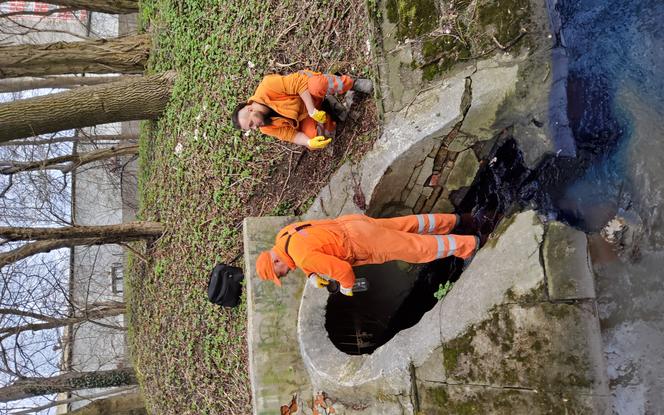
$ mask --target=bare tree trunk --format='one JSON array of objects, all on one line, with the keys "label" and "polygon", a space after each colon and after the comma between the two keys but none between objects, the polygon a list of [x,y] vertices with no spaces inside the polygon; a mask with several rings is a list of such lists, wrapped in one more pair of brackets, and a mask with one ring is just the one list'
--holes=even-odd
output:
[{"label": "bare tree trunk", "polygon": [[150,42],[149,36],[144,34],[107,39],[101,39],[72,42],[59,42],[47,44],[29,45],[13,45],[0,47],[0,78],[88,73],[142,73],[149,54]]},{"label": "bare tree trunk", "polygon": [[112,14],[124,14],[133,13],[138,11],[138,0],[48,0],[48,3],[73,9],[81,9]]},{"label": "bare tree trunk", "polygon": [[94,238],[108,240],[112,240],[113,242],[125,240],[134,240],[160,236],[163,232],[163,225],[153,222],[130,222],[114,225],[86,226],[79,226],[48,228],[12,227],[0,227],[0,237],[8,241],[17,241],[21,240],[32,241],[41,241],[59,239]]},{"label": "bare tree trunk", "polygon": [[28,140],[16,140],[5,142],[0,142],[0,146],[33,146],[54,144],[68,142],[83,142],[88,143],[104,141],[121,141],[138,140],[138,135],[134,134],[103,135],[85,135],[82,132],[81,135],[65,137],[54,137],[46,139]]},{"label": "bare tree trunk", "polygon": [[[126,386],[124,387],[117,387],[110,391],[109,391],[87,395],[84,397],[78,396],[74,396],[68,399],[51,401],[43,405],[33,407],[29,409],[13,412],[12,415],[24,415],[42,413],[43,410],[74,402],[94,400],[97,399],[104,399],[123,392],[123,396],[130,395],[139,395],[140,403],[142,405],[142,399],[139,392],[127,392],[138,388],[135,386]],[[147,415],[147,413],[143,411],[142,413],[139,407],[138,412],[133,413],[131,412],[119,412],[119,414],[112,412],[107,415]],[[69,415],[74,412],[68,412]],[[140,404],[136,401],[136,405]]]},{"label": "bare tree trunk", "polygon": [[66,392],[70,392],[82,389],[132,385],[137,384],[137,380],[133,368],[122,368],[112,370],[89,372],[72,372],[47,378],[37,378],[29,377],[16,380],[13,384],[0,388],[0,402],[7,402],[37,396]]},{"label": "bare tree trunk", "polygon": [[39,253],[43,253],[62,248],[85,245],[95,245],[119,243],[159,237],[164,231],[162,224],[151,222],[132,222],[123,224],[99,226],[79,226],[55,228],[28,228],[0,227],[0,236],[7,241],[28,240],[35,241],[9,251],[0,253],[0,268],[17,261]]},{"label": "bare tree trunk", "polygon": [[[125,310],[124,305],[118,307],[86,310],[82,313],[78,313],[72,317],[62,318],[49,318],[48,322],[26,324],[10,327],[4,327],[0,329],[0,341],[8,337],[27,331],[34,331],[47,330],[66,326],[72,324],[79,324],[88,321],[92,321],[100,319],[124,314]],[[14,313],[5,313],[14,315]]]},{"label": "bare tree trunk", "polygon": [[139,393],[131,393],[114,396],[108,398],[96,400],[86,406],[68,413],[70,415],[148,415],[144,405],[144,401]]},{"label": "bare tree trunk", "polygon": [[59,131],[115,122],[156,118],[161,114],[170,97],[174,73],[169,72],[165,74],[142,77],[90,87],[85,87],[55,94],[4,103],[0,103],[0,142],[4,142]]},{"label": "bare tree trunk", "polygon": [[137,154],[139,148],[137,144],[114,147],[110,147],[88,152],[74,154],[36,161],[30,162],[8,161],[0,161],[0,174],[8,175],[26,171],[45,170],[58,170],[64,173],[68,173],[83,165],[110,158]]},{"label": "bare tree trunk", "polygon": [[29,77],[0,79],[0,93],[8,93],[28,90],[52,88],[57,89],[70,89],[82,86],[90,86],[126,80],[129,76],[87,76],[83,77],[79,76],[47,76],[45,77]]}]

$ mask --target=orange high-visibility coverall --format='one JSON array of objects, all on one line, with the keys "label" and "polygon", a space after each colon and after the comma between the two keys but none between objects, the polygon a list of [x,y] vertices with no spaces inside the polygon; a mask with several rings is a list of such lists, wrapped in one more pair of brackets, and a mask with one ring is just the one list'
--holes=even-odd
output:
[{"label": "orange high-visibility coverall", "polygon": [[280,115],[272,118],[272,125],[260,127],[260,131],[265,134],[291,143],[299,130],[311,138],[319,135],[332,134],[336,128],[336,123],[328,116],[326,122],[319,131],[317,122],[310,118],[304,103],[298,94],[306,90],[312,95],[314,105],[318,110],[326,94],[339,94],[344,93],[351,89],[353,82],[352,77],[346,76],[326,75],[311,71],[302,71],[285,76],[273,74],[264,77],[253,95],[247,103],[257,102],[267,106]]},{"label": "orange high-visibility coverall", "polygon": [[376,219],[361,215],[349,215],[329,220],[317,220],[294,223],[282,229],[277,235],[273,249],[291,269],[301,268],[307,276],[314,273],[326,279],[332,278],[339,281],[342,287],[351,289],[354,284],[355,276],[351,266],[382,263],[392,260],[401,260],[412,263],[424,263],[452,255],[465,259],[473,255],[477,246],[476,236],[470,235],[452,235],[448,233],[456,226],[458,216],[454,214],[424,214],[385,219]]}]

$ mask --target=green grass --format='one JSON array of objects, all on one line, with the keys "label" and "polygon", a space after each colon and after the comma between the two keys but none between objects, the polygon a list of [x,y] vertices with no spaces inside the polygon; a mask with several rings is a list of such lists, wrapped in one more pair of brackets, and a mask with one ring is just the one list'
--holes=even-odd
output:
[{"label": "green grass", "polygon": [[208,272],[217,261],[228,261],[241,252],[241,223],[243,216],[300,212],[307,207],[341,161],[359,156],[371,146],[376,134],[376,110],[371,100],[361,104],[361,121],[346,129],[331,154],[323,152],[303,154],[299,148],[256,135],[245,137],[231,127],[228,116],[237,103],[247,98],[265,73],[295,71],[305,67],[372,76],[371,59],[364,46],[368,35],[363,0],[344,2],[319,1],[195,0],[154,0],[141,2],[141,26],[153,34],[154,42],[147,72],[156,73],[173,70],[177,73],[170,103],[158,121],[144,122],[141,128],[139,192],[140,196],[139,219],[163,222],[168,231],[141,254],[131,256],[127,292],[130,349],[149,411],[155,414],[245,414],[251,412],[247,359],[245,303],[233,310],[221,309],[206,302]]}]

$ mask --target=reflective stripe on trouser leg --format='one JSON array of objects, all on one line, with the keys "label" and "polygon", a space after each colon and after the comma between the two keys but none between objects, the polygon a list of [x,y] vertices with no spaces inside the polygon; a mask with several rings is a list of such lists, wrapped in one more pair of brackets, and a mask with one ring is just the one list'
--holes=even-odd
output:
[{"label": "reflective stripe on trouser leg", "polygon": [[[428,222],[428,228],[426,233],[430,234],[434,231],[436,223],[435,216],[432,214],[428,214],[426,215]],[[424,234],[425,226],[425,218],[424,220],[425,215],[416,215],[416,217],[418,221],[418,228],[417,233],[422,234]]]},{"label": "reflective stripe on trouser leg", "polygon": [[429,226],[428,233],[432,233],[434,231],[435,227],[435,218],[433,214],[428,214],[429,224]]},{"label": "reflective stripe on trouser leg", "polygon": [[422,215],[416,215],[418,222],[418,228],[417,232],[418,234],[422,234],[424,230],[424,216]]},{"label": "reflective stripe on trouser leg", "polygon": [[[454,237],[445,235],[435,235],[438,245],[438,247],[436,255],[436,259],[444,258],[445,257],[454,255],[456,248],[456,242]],[[447,241],[447,249],[445,249],[445,242],[443,241]]]},{"label": "reflective stripe on trouser leg", "polygon": [[454,237],[452,236],[444,236],[447,238],[448,242],[449,249],[447,253],[448,256],[453,255],[455,254],[456,248],[456,241]]},{"label": "reflective stripe on trouser leg", "polygon": [[435,235],[436,240],[438,245],[437,246],[436,259],[439,259],[445,257],[446,255],[444,243],[444,238],[446,237],[439,235]]}]

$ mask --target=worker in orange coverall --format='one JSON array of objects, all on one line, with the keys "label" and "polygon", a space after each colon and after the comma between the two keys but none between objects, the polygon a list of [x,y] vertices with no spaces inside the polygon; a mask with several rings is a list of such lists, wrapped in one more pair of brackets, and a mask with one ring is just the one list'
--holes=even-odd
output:
[{"label": "worker in orange coverall", "polygon": [[256,264],[257,273],[261,279],[271,281],[281,287],[280,278],[297,267],[301,268],[312,284],[320,288],[328,284],[329,279],[337,280],[344,295],[351,296],[355,278],[352,267],[367,264],[379,264],[393,260],[400,260],[412,263],[424,263],[448,256],[455,256],[466,260],[471,258],[479,247],[480,239],[473,235],[457,235],[449,233],[460,223],[460,216],[455,214],[421,214],[385,219],[375,219],[362,215],[350,215],[328,220],[316,220],[294,223],[283,228],[276,236],[275,244],[271,249],[260,254]]},{"label": "worker in orange coverall", "polygon": [[[347,75],[337,76],[305,70],[285,76],[274,74],[266,76],[260,83],[252,97],[246,102],[238,105],[232,115],[232,122],[236,128],[246,131],[259,129],[263,133],[281,140],[298,144],[313,149],[320,149],[326,147],[336,135],[336,123],[331,115],[322,110],[323,101],[327,95],[342,94],[352,90],[363,93],[372,93],[373,83],[367,79],[354,79]],[[336,100],[336,109],[340,112],[347,110]]]}]

